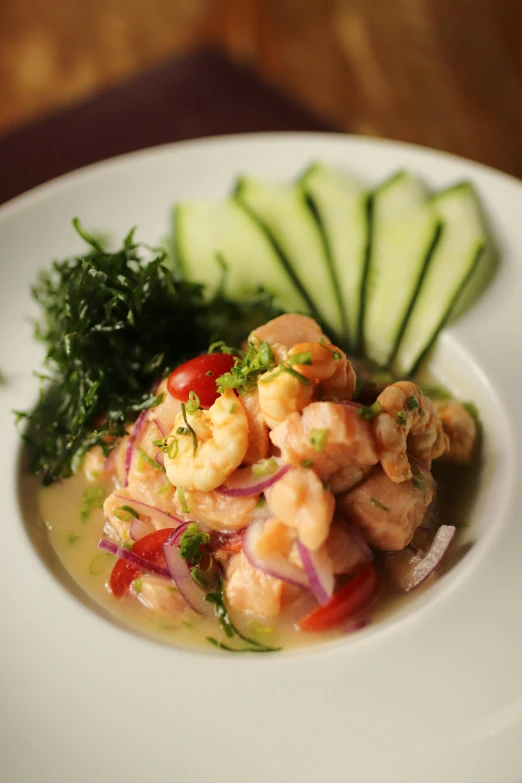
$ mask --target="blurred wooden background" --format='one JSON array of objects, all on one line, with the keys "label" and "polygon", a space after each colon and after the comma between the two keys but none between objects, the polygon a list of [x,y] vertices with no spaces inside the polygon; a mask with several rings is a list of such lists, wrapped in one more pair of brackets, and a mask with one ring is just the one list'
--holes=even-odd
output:
[{"label": "blurred wooden background", "polygon": [[522,0],[146,0],[0,0],[0,134],[58,106],[98,92],[178,53],[212,45],[224,50],[235,60],[256,70],[267,80],[339,126],[350,131],[411,141],[464,155],[522,176]]}]

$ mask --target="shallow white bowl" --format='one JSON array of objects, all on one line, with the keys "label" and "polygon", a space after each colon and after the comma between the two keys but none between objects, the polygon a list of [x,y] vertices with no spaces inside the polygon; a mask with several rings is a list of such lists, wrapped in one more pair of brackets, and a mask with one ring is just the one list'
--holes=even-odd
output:
[{"label": "shallow white bowl", "polygon": [[[342,136],[310,134],[268,134],[183,143],[125,156],[66,176],[14,200],[0,209],[0,368],[9,381],[2,390],[0,470],[3,504],[0,592],[1,779],[7,783],[115,783],[159,780],[265,783],[269,781],[388,783],[515,783],[522,780],[522,621],[520,616],[522,546],[520,460],[522,417],[517,392],[522,379],[520,337],[522,321],[522,185],[512,178],[458,158],[397,143]],[[321,647],[274,656],[231,656],[195,653],[169,648],[134,635],[89,610],[61,585],[42,561],[26,530],[17,491],[20,448],[10,409],[30,406],[38,385],[30,373],[40,362],[41,350],[33,341],[27,316],[36,314],[28,290],[38,268],[82,248],[69,225],[74,214],[88,227],[122,237],[136,223],[140,238],[154,243],[168,232],[171,206],[176,200],[225,195],[241,171],[290,179],[316,158],[351,170],[374,184],[403,166],[421,174],[433,188],[465,178],[474,181],[502,248],[502,265],[491,287],[475,307],[442,335],[432,364],[437,373],[460,393],[477,401],[485,426],[485,474],[474,504],[471,551],[446,577],[398,613],[355,636]]]}]

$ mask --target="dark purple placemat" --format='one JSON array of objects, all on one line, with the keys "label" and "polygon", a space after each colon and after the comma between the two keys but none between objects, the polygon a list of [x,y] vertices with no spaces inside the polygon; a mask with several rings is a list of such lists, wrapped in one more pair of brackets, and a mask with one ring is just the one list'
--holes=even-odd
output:
[{"label": "dark purple placemat", "polygon": [[173,141],[221,134],[260,131],[295,130],[323,131],[333,129],[261,81],[253,74],[234,65],[221,54],[214,52],[204,52],[181,59],[177,59],[83,103],[71,106],[0,138],[0,203],[36,185],[76,168],[129,151]]}]

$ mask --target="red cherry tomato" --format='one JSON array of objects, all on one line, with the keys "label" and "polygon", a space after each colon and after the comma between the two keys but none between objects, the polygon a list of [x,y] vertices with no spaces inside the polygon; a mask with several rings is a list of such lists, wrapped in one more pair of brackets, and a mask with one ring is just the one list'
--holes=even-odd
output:
[{"label": "red cherry tomato", "polygon": [[[133,545],[132,551],[137,554],[156,564],[166,565],[163,550],[163,546],[173,531],[173,529],[161,529],[145,536]],[[128,590],[132,582],[143,572],[139,567],[124,560],[118,560],[112,570],[109,582],[110,588],[113,594],[117,597],[122,597]]]},{"label": "red cherry tomato", "polygon": [[216,353],[199,356],[185,363],[172,372],[169,376],[167,383],[168,392],[177,399],[183,402],[189,401],[189,392],[193,391],[199,398],[201,407],[208,408],[214,403],[218,396],[216,384],[216,379],[225,373],[230,371],[234,364],[236,357],[232,355]]},{"label": "red cherry tomato", "polygon": [[374,565],[370,563],[364,566],[351,580],[335,593],[327,604],[316,609],[306,616],[297,624],[302,631],[321,631],[331,629],[356,614],[369,605],[376,595],[378,586],[378,578],[377,571]]}]

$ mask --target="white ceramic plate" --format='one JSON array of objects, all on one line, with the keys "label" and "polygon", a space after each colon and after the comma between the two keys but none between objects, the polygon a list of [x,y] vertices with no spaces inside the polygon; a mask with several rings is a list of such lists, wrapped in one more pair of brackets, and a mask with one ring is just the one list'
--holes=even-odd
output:
[{"label": "white ceramic plate", "polygon": [[[522,410],[520,406],[522,297],[522,186],[512,178],[463,160],[402,144],[331,135],[287,134],[235,137],[173,145],[119,158],[61,178],[0,208],[0,368],[9,382],[0,390],[2,519],[0,586],[0,766],[4,783],[143,783],[158,780],[266,783],[270,781],[386,783],[515,783],[522,780],[522,621],[522,546],[520,461]],[[93,613],[64,588],[43,563],[27,533],[17,493],[19,445],[10,410],[31,405],[38,389],[31,373],[42,355],[32,340],[27,315],[35,313],[28,289],[37,269],[82,247],[70,228],[70,218],[78,214],[86,226],[121,237],[136,223],[140,237],[154,243],[167,232],[172,202],[183,199],[225,195],[240,171],[290,179],[315,158],[357,171],[372,184],[403,166],[421,173],[434,188],[468,177],[477,185],[502,248],[502,268],[486,294],[468,314],[442,336],[434,361],[436,371],[462,394],[477,401],[485,423],[485,478],[478,490],[470,536],[475,546],[450,574],[401,612],[351,638],[308,651],[254,657],[183,652],[140,638]]]}]

